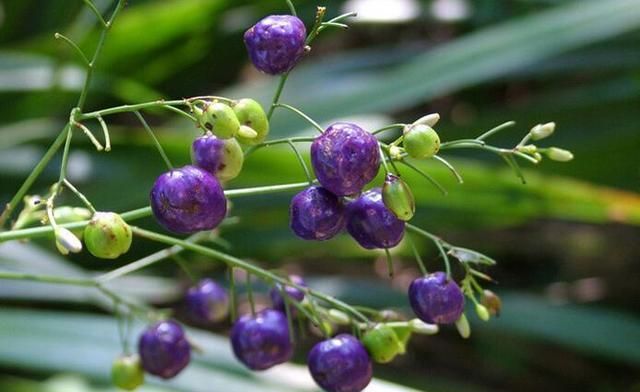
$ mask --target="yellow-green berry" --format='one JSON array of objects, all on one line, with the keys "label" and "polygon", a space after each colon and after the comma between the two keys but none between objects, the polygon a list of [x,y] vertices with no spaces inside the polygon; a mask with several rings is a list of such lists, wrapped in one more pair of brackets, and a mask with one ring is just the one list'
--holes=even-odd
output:
[{"label": "yellow-green berry", "polygon": [[84,238],[85,244],[90,253],[96,257],[108,259],[114,259],[127,252],[131,246],[132,240],[132,232],[130,227],[118,214],[110,212],[96,212],[84,232]]}]

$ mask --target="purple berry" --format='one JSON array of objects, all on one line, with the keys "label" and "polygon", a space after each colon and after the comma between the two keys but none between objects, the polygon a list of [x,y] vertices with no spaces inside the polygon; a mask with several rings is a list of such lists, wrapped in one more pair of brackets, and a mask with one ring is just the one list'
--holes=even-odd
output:
[{"label": "purple berry", "polygon": [[363,247],[367,249],[384,248],[390,248],[396,246],[402,239],[404,235],[405,222],[398,219],[384,204],[380,188],[374,188],[364,193],[347,205],[346,212],[347,223],[346,227],[351,236]]},{"label": "purple berry", "polygon": [[185,166],[178,169],[174,169],[159,176],[155,182],[150,194],[151,204],[154,215],[159,223],[170,231],[183,234],[212,229],[218,226],[226,216],[227,204],[223,190],[219,182],[214,176],[202,169],[192,166]]},{"label": "purple berry", "polygon": [[229,298],[225,289],[211,279],[203,279],[197,285],[190,288],[185,297],[185,306],[189,319],[197,325],[206,326],[217,323],[225,319],[229,310]]},{"label": "purple berry", "polygon": [[323,187],[338,196],[354,195],[360,192],[364,186],[374,178],[378,172],[380,164],[379,149],[377,140],[373,135],[354,124],[337,122],[328,127],[324,133],[315,139],[311,146],[311,160],[316,176]]},{"label": "purple berry", "polygon": [[342,230],[345,223],[343,207],[339,198],[324,188],[316,186],[312,186],[302,191],[292,198],[290,209],[290,226],[296,235],[307,240],[326,240],[332,238]]},{"label": "purple berry", "polygon": [[414,311],[418,318],[427,323],[444,324],[450,324],[455,322],[459,319],[463,312],[464,304],[464,296],[459,286],[452,280],[447,278],[445,273],[441,272],[437,272],[415,279],[411,284],[409,288],[409,297],[410,303]]},{"label": "purple berry", "polygon": [[246,315],[237,320],[231,331],[231,342],[234,355],[251,370],[264,370],[287,361],[293,356],[293,348],[290,338],[287,318],[282,312],[271,309],[266,309],[254,315]]},{"label": "purple berry", "polygon": [[311,374],[316,383],[326,391],[331,392],[360,392],[370,383],[372,376],[372,363],[366,349],[354,336],[347,334],[341,334],[333,338],[318,343],[313,347],[308,356],[308,366]]},{"label": "purple berry", "polygon": [[261,71],[273,75],[282,74],[292,69],[301,58],[305,51],[306,29],[304,23],[297,17],[290,15],[271,15],[262,19],[244,33],[244,39],[250,58],[256,68]]},{"label": "purple berry", "polygon": [[147,372],[165,379],[169,379],[174,377],[186,367],[190,361],[190,345],[181,326],[175,321],[170,320],[159,322],[147,328],[139,338],[138,349],[143,368]]},{"label": "purple berry", "polygon": [[238,176],[242,170],[244,159],[244,155],[241,147],[235,138],[222,139],[215,136],[208,131],[206,135],[196,138],[192,144],[192,160],[194,165],[207,171],[221,181],[228,181]]},{"label": "purple berry", "polygon": [[[285,301],[281,293],[282,285],[278,284],[270,290],[270,295],[274,309],[284,312],[286,311],[285,306]],[[288,296],[289,302],[293,301],[300,302],[304,299],[305,293],[301,290],[295,287],[290,286],[286,285],[283,290]],[[298,275],[290,275],[289,280],[297,285],[306,287],[306,284],[303,278]],[[297,309],[294,306],[290,306],[289,311],[294,314]]]}]

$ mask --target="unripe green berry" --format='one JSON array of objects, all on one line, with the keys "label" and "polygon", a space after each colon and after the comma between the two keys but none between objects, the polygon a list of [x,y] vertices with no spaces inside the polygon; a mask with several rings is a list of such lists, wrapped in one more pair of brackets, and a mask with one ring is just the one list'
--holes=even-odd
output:
[{"label": "unripe green berry", "polygon": [[248,145],[255,145],[263,142],[269,133],[269,121],[261,105],[256,100],[245,98],[238,101],[233,108],[234,111],[241,125],[247,126],[258,134],[254,137],[249,137],[239,134],[237,137],[239,142]]},{"label": "unripe green berry", "polygon": [[392,327],[398,338],[402,345],[406,348],[407,345],[411,337],[413,332],[411,327],[408,325],[404,325],[406,326],[398,327]]},{"label": "unripe green berry", "polygon": [[144,372],[139,357],[136,355],[119,356],[113,363],[111,373],[112,381],[115,386],[122,389],[130,391],[134,390],[144,383]]},{"label": "unripe green berry", "polygon": [[203,125],[205,129],[212,132],[216,136],[222,139],[228,139],[234,137],[240,128],[240,122],[233,109],[224,103],[218,102],[214,102],[206,106],[205,112],[203,117],[204,121]]},{"label": "unripe green berry", "polygon": [[218,171],[216,173],[216,177],[221,181],[228,181],[237,177],[240,173],[242,169],[244,160],[244,154],[240,145],[236,139],[226,139],[224,146],[224,153],[221,160]]},{"label": "unripe green berry", "polygon": [[476,304],[475,307],[476,314],[477,314],[479,318],[483,321],[488,321],[490,318],[489,310],[484,306],[481,304]]},{"label": "unripe green berry", "polygon": [[379,324],[364,334],[362,341],[373,360],[378,363],[386,363],[390,362],[399,354],[405,354],[405,347],[392,328],[384,324]]},{"label": "unripe green berry", "polygon": [[399,219],[405,221],[409,221],[413,216],[415,212],[415,200],[410,188],[401,178],[392,174],[387,174],[382,190],[382,194],[384,205]]},{"label": "unripe green berry", "polygon": [[421,124],[416,124],[404,128],[403,145],[405,150],[411,157],[419,159],[431,158],[439,151],[440,145],[440,140],[437,132],[427,125]]},{"label": "unripe green berry", "polygon": [[84,232],[84,241],[90,253],[96,257],[110,259],[114,259],[127,252],[131,246],[132,240],[132,232],[130,227],[118,214],[109,212],[96,212]]}]

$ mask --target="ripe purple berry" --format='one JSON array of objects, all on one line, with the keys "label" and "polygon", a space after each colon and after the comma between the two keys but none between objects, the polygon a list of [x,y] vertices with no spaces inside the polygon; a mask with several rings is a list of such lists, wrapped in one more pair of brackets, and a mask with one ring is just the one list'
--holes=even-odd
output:
[{"label": "ripe purple berry", "polygon": [[308,356],[308,366],[311,374],[316,383],[326,391],[331,392],[360,392],[370,383],[372,376],[372,362],[365,348],[353,335],[341,334],[333,338],[320,342],[313,347]]},{"label": "ripe purple berry", "polygon": [[[293,301],[300,302],[304,299],[305,293],[298,288],[287,285],[282,289],[282,285],[278,284],[273,288],[272,288],[270,292],[273,308],[282,312],[286,312],[285,305],[285,300],[282,295],[281,290],[285,292],[288,297],[289,302]],[[298,275],[290,275],[289,280],[297,285],[306,287],[306,283],[302,277]],[[294,306],[290,306],[290,312],[294,312],[296,310]]]},{"label": "ripe purple berry", "polygon": [[290,209],[290,227],[297,236],[307,240],[326,240],[332,238],[342,230],[345,224],[344,213],[343,207],[339,198],[324,188],[316,186],[312,186],[302,191],[292,198]]},{"label": "ripe purple berry", "polygon": [[143,368],[147,372],[165,379],[169,379],[174,377],[186,367],[190,361],[190,357],[191,347],[185,336],[184,330],[178,323],[172,320],[159,322],[147,328],[139,338],[138,349]]},{"label": "ripe purple berry", "polygon": [[282,74],[292,69],[301,58],[305,51],[306,29],[304,23],[297,17],[290,15],[271,15],[262,19],[244,33],[244,39],[251,61],[258,70],[273,75]]},{"label": "ripe purple berry", "polygon": [[220,224],[226,215],[227,205],[223,190],[219,182],[214,176],[202,169],[189,165],[181,168],[172,170],[163,174],[158,177],[150,193],[151,205],[154,215],[159,223],[167,229],[176,233],[191,233],[215,228]]},{"label": "ripe purple berry", "polygon": [[367,249],[384,248],[391,248],[395,246],[402,240],[404,233],[405,223],[397,218],[385,205],[383,201],[380,188],[374,188],[364,193],[347,205],[346,212],[347,225],[346,226],[348,232],[361,246]]},{"label": "ripe purple berry", "polygon": [[338,196],[354,195],[360,192],[364,186],[374,178],[378,172],[380,164],[379,149],[377,140],[373,135],[354,124],[337,122],[328,127],[324,133],[315,139],[311,146],[311,160],[316,176],[323,187]]},{"label": "ripe purple berry", "polygon": [[194,165],[207,171],[215,176],[221,181],[227,181],[237,177],[240,173],[243,166],[244,156],[242,149],[235,138],[225,139],[218,138],[209,132],[201,137],[196,138],[192,144],[192,160]]},{"label": "ripe purple berry", "polygon": [[415,279],[411,284],[409,288],[409,297],[410,303],[414,311],[418,318],[427,323],[436,324],[450,324],[455,322],[459,319],[463,312],[464,304],[464,296],[459,286],[452,280],[447,278],[446,274],[442,272],[437,272]]},{"label": "ripe purple berry", "polygon": [[293,348],[290,338],[290,333],[286,316],[282,312],[272,309],[266,309],[254,315],[246,315],[237,320],[231,331],[231,342],[234,355],[251,370],[264,370],[287,361],[293,356]]},{"label": "ripe purple berry", "polygon": [[202,326],[208,326],[219,322],[225,319],[229,310],[229,298],[225,289],[211,279],[203,279],[195,286],[189,288],[185,297],[185,306],[187,314],[190,320],[196,324]]}]

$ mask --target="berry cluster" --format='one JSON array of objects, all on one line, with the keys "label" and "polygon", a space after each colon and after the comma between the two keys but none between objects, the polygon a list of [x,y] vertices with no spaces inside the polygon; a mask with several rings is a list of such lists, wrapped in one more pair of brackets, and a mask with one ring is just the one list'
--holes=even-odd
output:
[{"label": "berry cluster", "polygon": [[[177,101],[159,101],[137,106],[170,108],[190,118],[204,133],[193,141],[191,150],[192,164],[174,169],[156,139],[156,143],[170,170],[158,176],[150,192],[150,208],[146,208],[166,230],[179,234],[209,232],[218,227],[227,215],[228,202],[222,185],[240,175],[246,155],[258,148],[286,141],[294,148],[306,173],[311,177],[292,139],[266,141],[274,108],[282,106],[300,114],[322,133],[311,140],[310,159],[317,180],[309,179],[309,185],[292,198],[290,206],[290,228],[300,239],[326,241],[345,231],[364,249],[384,249],[386,254],[403,240],[407,230],[433,241],[444,261],[446,272],[427,272],[416,250],[416,258],[423,273],[408,288],[408,302],[417,318],[408,321],[395,312],[354,307],[309,288],[303,278],[295,274],[285,278],[227,254],[196,244],[195,236],[188,241],[129,226],[120,214],[99,211],[63,176],[69,145],[65,145],[60,181],[54,185],[44,204],[38,196],[25,196],[25,207],[7,236],[26,239],[30,230],[19,230],[37,220],[49,225],[60,253],[81,252],[82,238],[91,255],[107,259],[118,258],[129,250],[134,234],[173,246],[163,251],[170,256],[175,248],[191,250],[227,263],[230,271],[229,291],[212,279],[204,279],[186,291],[183,304],[187,321],[197,327],[210,327],[232,317],[230,340],[235,357],[249,369],[261,371],[290,360],[294,353],[293,317],[308,323],[325,338],[311,349],[306,359],[314,381],[327,392],[357,392],[364,389],[372,379],[372,362],[387,363],[403,353],[413,333],[434,334],[440,325],[455,324],[462,337],[469,337],[469,325],[464,313],[465,297],[473,301],[478,318],[486,321],[501,310],[500,297],[482,288],[476,279],[492,280],[474,266],[494,264],[493,260],[473,250],[457,247],[409,223],[415,213],[415,201],[409,185],[400,176],[395,163],[405,164],[437,185],[435,181],[405,160],[436,158],[459,176],[455,168],[436,153],[445,148],[481,148],[501,155],[523,180],[516,157],[538,164],[544,155],[555,161],[572,160],[571,152],[554,147],[540,148],[528,142],[546,138],[554,132],[555,123],[537,124],[512,150],[487,145],[485,139],[513,123],[505,123],[476,138],[442,143],[434,128],[440,115],[430,114],[410,124],[395,124],[370,133],[354,123],[337,122],[324,129],[297,109],[278,101],[288,74],[309,50],[310,42],[325,28],[346,27],[342,21],[352,14],[348,13],[324,22],[325,7],[318,7],[315,24],[309,33],[301,19],[291,15],[271,15],[259,21],[243,35],[250,58],[257,69],[270,75],[281,75],[281,82],[267,114],[257,101],[249,98],[199,97]],[[95,280],[85,281],[5,273],[3,277],[93,286],[114,299],[114,307],[127,306],[130,314],[142,314],[145,321],[154,320],[139,337],[136,355],[129,354],[123,338],[123,354],[113,362],[112,375],[114,385],[130,391],[144,383],[144,372],[165,379],[173,378],[189,365],[193,349],[181,324],[142,305],[143,312],[101,284],[142,267],[129,265]],[[237,317],[234,267],[256,275],[270,285],[271,307],[256,311],[249,278],[247,288],[251,312]],[[103,147],[80,120],[96,119],[102,124],[109,151],[108,128],[101,116],[129,111],[136,114],[145,128],[153,135],[140,112],[129,105],[83,114],[80,106],[72,110],[66,133],[75,125],[83,130],[100,151]],[[78,196],[88,208],[54,207],[55,198],[64,186]],[[466,275],[458,283],[452,278],[449,256],[458,259]],[[376,134],[401,127],[403,133],[389,144],[379,140]],[[385,175],[381,185],[368,188],[383,167]],[[0,217],[0,227],[13,208],[9,207]],[[299,189],[307,184],[287,184],[288,189]],[[71,232],[79,226],[83,221],[84,231]],[[178,109],[186,106],[192,114]],[[124,7],[124,0],[118,0],[119,7]]]}]

